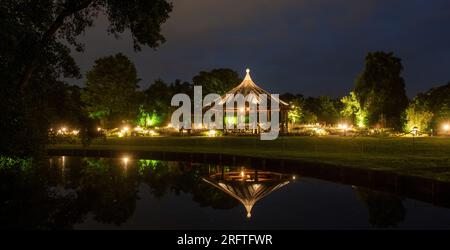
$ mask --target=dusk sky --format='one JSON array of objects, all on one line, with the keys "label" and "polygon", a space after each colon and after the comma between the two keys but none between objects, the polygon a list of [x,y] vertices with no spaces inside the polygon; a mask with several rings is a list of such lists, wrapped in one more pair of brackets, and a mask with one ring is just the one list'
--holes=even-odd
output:
[{"label": "dusk sky", "polygon": [[[173,0],[174,7],[169,19],[163,26],[163,34],[168,41],[156,50],[145,48],[140,52],[134,52],[132,42],[128,32],[123,34],[119,40],[106,34],[107,21],[101,16],[80,40],[86,43],[85,53],[73,53],[84,74],[92,66],[96,58],[110,55],[121,52],[127,55],[135,64],[141,79],[140,86],[145,88],[158,77],[170,83],[176,79],[191,81],[192,77],[200,71],[216,68],[230,68],[235,70],[243,77],[245,73],[245,68],[249,67],[254,81],[262,87],[273,93],[295,92],[308,96],[329,95],[335,97],[346,95],[354,85],[354,79],[363,68],[366,52],[381,50],[394,52],[403,62],[407,94],[411,97],[420,92],[436,86],[446,84],[450,78],[450,1],[446,0],[399,1],[391,0],[337,0],[333,1],[317,0],[194,0]],[[74,81],[81,84],[85,79]]]}]

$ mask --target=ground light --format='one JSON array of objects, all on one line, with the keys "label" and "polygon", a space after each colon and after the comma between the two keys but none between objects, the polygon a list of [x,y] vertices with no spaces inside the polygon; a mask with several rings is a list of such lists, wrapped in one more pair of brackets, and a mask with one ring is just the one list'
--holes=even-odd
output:
[{"label": "ground light", "polygon": [[348,125],[345,123],[341,123],[343,124],[339,124],[338,127],[339,128],[343,130],[344,134],[345,137],[346,135],[346,133],[348,129]]},{"label": "ground light", "polygon": [[210,137],[215,137],[217,135],[217,131],[215,130],[209,130],[208,135]]},{"label": "ground light", "polygon": [[443,124],[442,129],[443,127],[443,129],[446,133],[449,132],[450,128],[450,124],[449,123]]}]

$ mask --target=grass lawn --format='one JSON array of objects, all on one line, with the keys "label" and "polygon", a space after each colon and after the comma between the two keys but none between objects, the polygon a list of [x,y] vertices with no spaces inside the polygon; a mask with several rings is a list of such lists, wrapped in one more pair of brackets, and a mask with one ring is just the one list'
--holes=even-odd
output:
[{"label": "grass lawn", "polygon": [[[245,156],[258,156],[271,158],[298,159],[307,162],[317,162],[350,167],[392,171],[400,174],[415,175],[448,181],[450,181],[450,137],[415,138],[414,146],[412,138],[331,137],[281,137],[273,141],[262,141],[257,137],[218,137],[214,138],[202,137],[130,137],[128,138],[110,138],[104,143],[94,143],[86,149],[122,150],[126,151],[139,150],[177,152],[192,152],[221,153]],[[81,145],[67,144],[51,145],[48,148],[71,149],[82,148]]]}]

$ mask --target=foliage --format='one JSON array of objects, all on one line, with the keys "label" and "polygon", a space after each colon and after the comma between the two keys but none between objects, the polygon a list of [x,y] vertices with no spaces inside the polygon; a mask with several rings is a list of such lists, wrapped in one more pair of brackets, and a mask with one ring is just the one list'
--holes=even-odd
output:
[{"label": "foliage", "polygon": [[156,118],[158,123],[164,122],[170,119],[170,115],[173,110],[170,103],[173,96],[178,93],[184,93],[192,96],[192,85],[187,82],[182,82],[178,79],[174,82],[169,84],[165,83],[162,79],[157,79],[143,93],[144,96],[142,109]]},{"label": "foliage", "polygon": [[6,0],[0,2],[0,38],[2,42],[0,49],[0,86],[2,90],[0,94],[0,108],[3,112],[3,121],[0,130],[9,132],[1,134],[0,139],[1,143],[0,148],[1,152],[11,155],[30,155],[45,148],[41,146],[46,143],[47,131],[50,124],[64,118],[57,112],[58,106],[54,107],[49,106],[59,102],[51,102],[52,97],[60,88],[52,89],[56,84],[60,86],[57,79],[80,77],[79,69],[71,55],[69,46],[74,46],[77,51],[83,51],[83,45],[76,38],[93,24],[94,19],[101,13],[109,20],[109,33],[117,36],[129,29],[134,42],[135,49],[139,50],[141,46],[147,46],[155,48],[164,41],[164,37],[160,34],[160,25],[166,21],[172,5],[162,0],[140,0],[130,1],[108,0],[66,0],[52,1]]},{"label": "foliage", "polygon": [[136,124],[140,126],[140,127],[149,128],[147,127],[158,126],[162,124],[161,116],[160,118],[156,113],[154,113],[147,112],[143,109],[142,105],[139,109],[139,113],[138,116]]},{"label": "foliage", "polygon": [[444,122],[450,121],[450,82],[448,84],[431,89],[424,93],[420,93],[412,100],[407,109],[405,113],[406,115],[405,129],[407,133],[412,130],[410,129],[415,126],[419,128],[422,131],[424,131],[432,129],[436,130]]},{"label": "foliage", "polygon": [[367,111],[368,125],[372,126],[378,124],[385,123],[381,120],[385,120],[386,125],[393,128],[400,129],[403,123],[401,118],[408,102],[405,91],[405,84],[401,74],[403,67],[400,59],[394,56],[393,53],[377,52],[367,54],[365,61],[365,69],[357,79],[354,91],[360,103],[360,107]]},{"label": "foliage", "polygon": [[421,131],[429,131],[431,128],[431,122],[433,117],[433,113],[429,111],[426,107],[423,106],[417,98],[415,98],[409,105],[405,112],[406,114],[406,122],[405,127],[404,129],[407,133],[412,131],[414,127],[416,127]]},{"label": "foliage", "polygon": [[215,93],[220,95],[224,94],[231,89],[236,86],[241,82],[241,79],[236,71],[229,69],[223,68],[218,69],[214,69],[210,71],[200,71],[197,75],[193,77],[192,81],[193,85],[198,86],[202,86],[203,96],[204,96],[210,93]]},{"label": "foliage", "polygon": [[96,59],[95,64],[91,70],[87,72],[86,79],[86,86],[83,91],[81,97],[83,101],[86,105],[87,111],[94,115],[99,116],[103,126],[116,126],[124,120],[134,120],[138,109],[137,96],[138,80],[136,70],[134,64],[123,54],[120,53],[113,56]]},{"label": "foliage", "polygon": [[306,98],[304,105],[304,110],[309,112],[307,115],[305,111],[305,117],[308,117],[311,121],[315,119],[319,122],[330,124],[336,124],[340,118],[340,102],[329,97],[325,96],[320,96],[315,98],[311,97]]},{"label": "foliage", "polygon": [[343,105],[343,109],[340,112],[342,116],[351,118],[354,122],[355,125],[361,128],[366,127],[367,125],[367,111],[362,108],[360,103],[355,93],[356,92],[351,91],[349,95],[342,98],[341,101]]}]

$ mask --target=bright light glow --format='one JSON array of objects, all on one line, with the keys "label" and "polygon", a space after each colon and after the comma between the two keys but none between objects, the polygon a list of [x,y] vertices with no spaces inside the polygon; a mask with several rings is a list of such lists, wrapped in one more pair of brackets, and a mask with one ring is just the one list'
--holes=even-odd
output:
[{"label": "bright light glow", "polygon": [[124,163],[125,164],[127,164],[129,160],[129,158],[127,157],[123,157],[122,160]]},{"label": "bright light glow", "polygon": [[153,130],[149,130],[149,134],[152,136],[159,135]]},{"label": "bright light glow", "polygon": [[215,130],[209,130],[208,135],[210,137],[215,137],[217,135],[217,131]]},{"label": "bright light glow", "polygon": [[97,131],[101,131],[103,129],[101,127],[97,127]]},{"label": "bright light glow", "polygon": [[240,108],[239,110],[240,112],[244,112],[245,109],[244,108]]},{"label": "bright light glow", "polygon": [[61,130],[62,132],[66,132],[67,128],[66,127],[62,127]]},{"label": "bright light glow", "polygon": [[138,126],[133,129],[136,131],[142,131],[142,128],[139,126]]},{"label": "bright light glow", "polygon": [[414,136],[418,134],[419,130],[418,127],[413,127],[412,131],[411,132]]},{"label": "bright light glow", "polygon": [[294,176],[293,174],[292,179],[295,180],[296,178],[295,174]]},{"label": "bright light glow", "polygon": [[122,130],[126,132],[129,130],[129,127],[125,126],[125,128],[124,126]]},{"label": "bright light glow", "polygon": [[74,135],[78,135],[79,131],[80,130],[73,130],[72,133]]},{"label": "bright light glow", "polygon": [[244,170],[243,172],[242,170],[240,174],[242,178],[245,176]]},{"label": "bright light glow", "polygon": [[200,122],[199,124],[195,124],[195,128],[198,129],[202,129],[203,127],[203,126]]},{"label": "bright light glow", "polygon": [[168,128],[172,128],[172,124],[170,122],[167,126]]},{"label": "bright light glow", "polygon": [[341,124],[340,125],[339,123],[338,128],[345,130],[349,129],[348,128],[348,125],[344,123]]},{"label": "bright light glow", "polygon": [[442,126],[444,130],[445,132],[446,130],[446,132],[450,130],[450,124],[446,123],[448,124],[445,124]]}]

